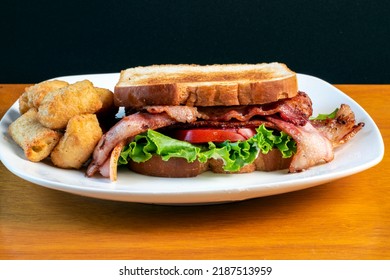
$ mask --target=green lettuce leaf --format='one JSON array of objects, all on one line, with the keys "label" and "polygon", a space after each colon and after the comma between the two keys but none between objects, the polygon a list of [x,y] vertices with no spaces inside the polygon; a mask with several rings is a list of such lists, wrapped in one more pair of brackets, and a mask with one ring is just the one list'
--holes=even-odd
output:
[{"label": "green lettuce leaf", "polygon": [[139,163],[149,160],[154,153],[161,156],[163,160],[168,160],[172,157],[181,157],[187,159],[188,162],[192,162],[196,160],[197,156],[200,151],[200,148],[184,141],[177,140],[153,130],[148,130],[147,132],[136,136],[134,140],[124,147],[120,155],[118,162],[119,165],[127,164],[129,159]]},{"label": "green lettuce leaf", "polygon": [[161,156],[163,160],[168,160],[173,157],[185,158],[189,163],[198,160],[201,162],[205,162],[210,159],[221,159],[224,163],[224,170],[233,172],[240,170],[244,166],[253,162],[257,157],[260,152],[266,154],[273,149],[276,148],[280,150],[284,158],[288,158],[294,155],[296,151],[296,143],[288,134],[267,129],[263,124],[255,130],[257,133],[251,138],[247,140],[234,142],[226,141],[222,143],[214,143],[210,142],[204,145],[195,145],[187,142],[174,139],[156,131],[150,130],[140,135],[136,136],[134,140],[123,148],[122,152],[118,161],[118,165],[127,164],[130,159],[136,162],[144,162],[151,158],[154,153]]},{"label": "green lettuce leaf", "polygon": [[334,111],[328,114],[318,114],[318,116],[316,117],[311,117],[310,120],[320,120],[333,119],[335,118],[338,111],[338,109],[337,107]]}]

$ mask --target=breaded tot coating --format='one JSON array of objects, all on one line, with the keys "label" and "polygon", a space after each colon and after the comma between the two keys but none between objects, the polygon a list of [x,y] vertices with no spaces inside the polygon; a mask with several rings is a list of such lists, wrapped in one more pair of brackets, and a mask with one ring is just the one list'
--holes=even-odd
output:
[{"label": "breaded tot coating", "polygon": [[20,114],[24,114],[25,113],[30,109],[33,107],[30,107],[28,98],[28,94],[29,93],[25,92],[19,97],[19,110]]},{"label": "breaded tot coating", "polygon": [[102,102],[102,108],[99,110],[102,111],[111,110],[113,107],[116,108],[114,105],[114,99],[113,92],[108,89],[103,88],[95,87],[95,89],[99,95]]},{"label": "breaded tot coating", "polygon": [[52,129],[64,129],[71,117],[81,114],[96,113],[102,106],[102,102],[99,95],[91,82],[87,80],[84,80],[50,92],[45,96],[40,105],[38,111],[38,119],[42,125]]},{"label": "breaded tot coating", "polygon": [[32,108],[13,122],[9,127],[8,131],[13,140],[24,150],[25,155],[28,160],[35,162],[41,161],[49,155],[62,136],[62,134],[58,132],[45,127],[41,125],[37,118],[37,113],[36,109]]},{"label": "breaded tot coating", "polygon": [[82,167],[83,163],[85,163],[93,153],[95,147],[102,136],[102,132],[95,114],[84,114],[75,116],[70,119],[66,128],[66,132],[52,152],[51,155],[51,159],[54,165],[63,168],[70,168],[78,169]]},{"label": "breaded tot coating", "polygon": [[21,114],[25,113],[31,108],[38,108],[43,99],[49,92],[70,85],[67,82],[59,80],[51,80],[49,81],[44,81],[29,87],[25,88],[25,92],[23,93],[19,99],[19,110]]}]

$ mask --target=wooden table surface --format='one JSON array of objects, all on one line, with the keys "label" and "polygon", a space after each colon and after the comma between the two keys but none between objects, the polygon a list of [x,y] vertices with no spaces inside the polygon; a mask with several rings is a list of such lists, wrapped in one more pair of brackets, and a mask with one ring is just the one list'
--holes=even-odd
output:
[{"label": "wooden table surface", "polygon": [[[272,259],[390,259],[390,161],[387,153],[381,163],[370,169],[352,176],[305,190],[233,203],[204,206],[163,206],[109,201],[79,196],[45,188],[23,180],[12,174],[0,162],[0,259]],[[387,102],[390,92],[390,85],[335,85],[365,108],[380,128],[386,146],[390,145],[390,107]],[[26,85],[4,85],[0,86],[0,117],[2,117],[23,91]]]}]

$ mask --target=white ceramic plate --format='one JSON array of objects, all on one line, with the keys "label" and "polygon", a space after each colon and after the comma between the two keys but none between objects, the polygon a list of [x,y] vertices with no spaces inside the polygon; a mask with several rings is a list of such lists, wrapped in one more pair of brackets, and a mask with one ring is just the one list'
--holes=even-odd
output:
[{"label": "white ceramic plate", "polygon": [[[0,142],[0,153],[2,162],[13,173],[26,180],[42,186],[75,194],[103,199],[133,202],[164,204],[180,204],[215,203],[236,201],[294,191],[318,185],[363,171],[377,164],[382,160],[384,153],[384,146],[382,138],[376,125],[369,115],[354,101],[346,95],[328,83],[313,76],[298,74],[299,89],[308,93],[312,98],[314,110],[314,115],[331,112],[342,103],[349,104],[355,113],[358,122],[365,122],[365,126],[348,144],[337,149],[335,153],[335,159],[330,163],[314,167],[304,172],[295,174],[288,174],[285,170],[273,172],[257,172],[235,175],[215,174],[207,172],[195,178],[173,179],[144,176],[123,169],[119,171],[117,183],[104,178],[87,178],[82,171],[59,169],[45,163],[34,163],[26,160],[22,151],[13,141],[7,133],[7,128],[19,115],[17,102],[10,108],[1,121],[0,126],[1,135]],[[58,78],[72,83],[84,79],[89,79],[96,86],[112,89],[119,78],[119,74],[99,74],[95,75],[66,76]]]}]

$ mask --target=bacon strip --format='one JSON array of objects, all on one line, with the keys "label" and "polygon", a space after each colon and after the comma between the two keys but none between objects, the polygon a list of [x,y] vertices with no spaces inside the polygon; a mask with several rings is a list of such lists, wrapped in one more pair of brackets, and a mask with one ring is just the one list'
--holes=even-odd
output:
[{"label": "bacon strip", "polygon": [[178,122],[185,123],[189,123],[194,122],[197,118],[201,117],[196,107],[182,106],[149,106],[144,108],[146,111],[152,114],[166,113],[167,114]]},{"label": "bacon strip", "polygon": [[247,121],[256,116],[268,116],[276,114],[279,114],[281,118],[297,125],[304,125],[312,114],[312,102],[308,95],[299,91],[298,95],[292,98],[278,101],[271,104],[261,105],[236,106],[234,107],[198,107],[198,110],[203,119],[211,121],[221,121],[225,122],[233,120],[237,120],[243,122]]},{"label": "bacon strip", "polygon": [[86,175],[90,177],[94,175],[110,156],[110,154],[116,145],[125,140],[133,137],[149,129],[155,129],[166,126],[177,122],[166,114],[161,114],[153,115],[146,113],[137,113],[123,118],[106,133],[103,136],[98,143],[93,153],[93,159],[86,171]]},{"label": "bacon strip", "polygon": [[315,120],[311,121],[314,127],[318,130],[329,139],[332,143],[334,148],[347,142],[356,135],[357,132],[361,130],[364,126],[363,122],[356,124],[355,116],[349,105],[342,104],[336,114],[335,118],[331,119],[319,120]]},{"label": "bacon strip", "polygon": [[289,168],[289,172],[293,173],[303,171],[320,163],[332,161],[334,157],[332,144],[329,139],[322,134],[308,122],[303,126],[296,126],[293,124],[277,118],[267,117],[268,120],[276,125],[281,130],[289,134],[297,143],[297,153],[293,157],[292,161]]},{"label": "bacon strip", "polygon": [[364,123],[355,124],[355,117],[349,106],[343,104],[337,114],[336,118],[319,121],[309,121],[312,111],[312,103],[309,97],[301,91],[296,97],[279,101],[272,104],[255,106],[215,107],[161,106],[153,106],[145,107],[143,112],[138,112],[125,117],[116,124],[101,138],[94,151],[92,161],[87,170],[87,176],[93,176],[100,168],[104,177],[109,175],[103,170],[107,169],[111,151],[120,143],[130,141],[133,137],[150,129],[156,129],[174,125],[178,127],[193,127],[204,126],[219,127],[244,126],[249,125],[258,126],[262,123],[269,127],[278,129],[287,133],[297,142],[297,152],[294,156],[288,172],[300,172],[320,163],[332,161],[333,157],[333,148],[346,142],[350,139],[363,127]]},{"label": "bacon strip", "polygon": [[117,123],[106,133],[102,137],[95,148],[92,161],[88,167],[86,173],[87,176],[91,177],[98,171],[101,166],[103,166],[109,157],[113,149],[120,143],[130,139],[139,134],[151,129],[153,130],[171,125],[177,122],[178,120],[192,122],[196,120],[197,115],[197,111],[190,107],[184,107],[179,110],[172,107],[168,114],[166,111],[168,106],[156,106],[156,114],[144,113],[139,112],[125,117]]}]

